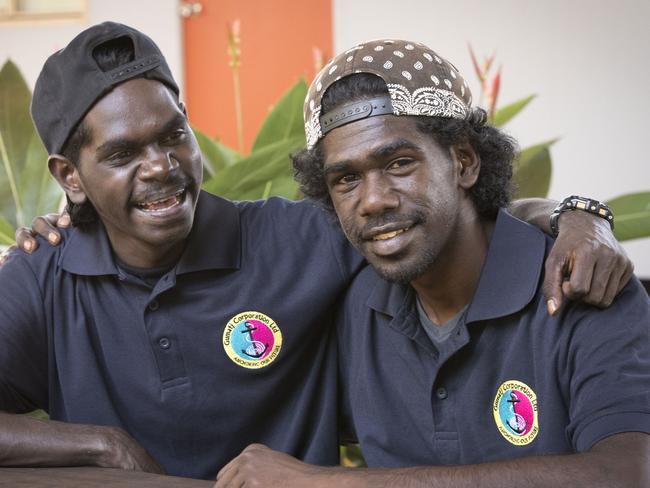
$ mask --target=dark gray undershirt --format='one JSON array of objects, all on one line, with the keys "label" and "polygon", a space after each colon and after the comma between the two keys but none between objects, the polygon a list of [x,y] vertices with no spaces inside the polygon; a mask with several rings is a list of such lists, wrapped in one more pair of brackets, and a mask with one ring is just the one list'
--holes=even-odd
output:
[{"label": "dark gray undershirt", "polygon": [[141,268],[130,266],[121,261],[116,255],[115,260],[118,269],[124,273],[137,278],[150,288],[154,288],[155,286],[162,276],[166,274],[174,266],[167,266],[148,268]]},{"label": "dark gray undershirt", "polygon": [[444,324],[440,325],[436,324],[429,319],[420,302],[419,298],[416,297],[417,308],[419,319],[425,331],[435,345],[439,345],[446,341],[457,328],[464,319],[465,313],[468,307],[466,304],[457,314]]}]

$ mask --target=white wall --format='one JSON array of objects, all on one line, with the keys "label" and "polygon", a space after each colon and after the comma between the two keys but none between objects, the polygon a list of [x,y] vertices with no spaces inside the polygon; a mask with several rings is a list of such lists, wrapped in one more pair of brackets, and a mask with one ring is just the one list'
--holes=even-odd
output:
[{"label": "white wall", "polygon": [[[552,149],[554,168],[550,197],[558,199],[573,193],[604,199],[635,191],[650,190],[650,160],[648,147],[650,123],[650,97],[646,89],[650,84],[650,2],[646,0],[489,0],[459,0],[453,1],[418,0],[333,0],[335,53],[366,39],[392,37],[424,42],[454,63],[469,81],[475,80],[467,47],[469,41],[477,54],[488,55],[496,51],[498,64],[503,64],[501,102],[510,102],[535,92],[539,96],[506,129],[519,140],[522,146],[556,137],[562,138]],[[639,276],[650,278],[650,238],[624,243]],[[478,95],[478,82],[472,85],[474,94]]]},{"label": "white wall", "polygon": [[183,79],[182,56],[181,19],[177,13],[178,0],[87,0],[88,10],[87,20],[83,22],[63,23],[38,23],[9,25],[0,23],[0,67],[9,57],[17,64],[30,85],[33,86],[44,62],[48,56],[64,46],[81,31],[91,25],[108,20],[124,23],[142,31],[154,39],[164,53],[177,82],[182,86]]}]

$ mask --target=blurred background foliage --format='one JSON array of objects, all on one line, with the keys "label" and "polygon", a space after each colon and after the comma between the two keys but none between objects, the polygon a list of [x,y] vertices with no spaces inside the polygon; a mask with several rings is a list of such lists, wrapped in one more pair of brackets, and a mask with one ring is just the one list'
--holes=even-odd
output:
[{"label": "blurred background foliage", "polygon": [[[307,90],[307,84],[301,79],[272,107],[255,140],[250,153],[244,154],[198,131],[194,131],[202,151],[204,163],[204,190],[233,200],[263,199],[274,195],[296,200],[300,195],[293,177],[290,154],[305,146],[302,106]],[[17,66],[11,61],[6,61],[0,73],[0,245],[11,245],[14,241],[14,233],[17,226],[29,225],[34,217],[61,209],[63,194],[47,169],[47,155],[34,128],[29,113],[31,93]],[[514,179],[517,187],[517,197],[546,197],[552,174],[551,147],[556,140],[550,139],[523,149],[516,163]],[[650,191],[619,196],[607,201],[616,216],[616,237],[621,240],[650,236]],[[500,71],[488,82],[488,73],[492,62],[488,59],[481,68],[476,64],[483,90],[482,97],[486,98],[490,121],[499,128],[518,115],[534,98],[534,94],[497,109],[496,104],[500,82]]]}]

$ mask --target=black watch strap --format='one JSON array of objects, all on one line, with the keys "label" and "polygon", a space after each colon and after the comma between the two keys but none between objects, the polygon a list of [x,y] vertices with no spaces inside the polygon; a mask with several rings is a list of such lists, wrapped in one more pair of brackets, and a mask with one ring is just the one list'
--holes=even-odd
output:
[{"label": "black watch strap", "polygon": [[559,217],[563,212],[571,210],[581,210],[598,216],[608,221],[613,231],[614,227],[614,217],[612,211],[605,203],[592,199],[575,195],[573,195],[566,198],[555,208],[550,217],[550,226],[553,236],[556,237],[559,233],[559,227],[558,223]]}]

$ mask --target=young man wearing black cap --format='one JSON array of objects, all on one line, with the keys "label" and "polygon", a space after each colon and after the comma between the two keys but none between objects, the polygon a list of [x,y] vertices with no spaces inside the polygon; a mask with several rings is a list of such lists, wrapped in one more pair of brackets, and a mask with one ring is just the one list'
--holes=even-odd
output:
[{"label": "young man wearing black cap", "polygon": [[[328,336],[333,306],[363,262],[327,215],[310,204],[271,199],[265,202],[231,202],[200,192],[202,171],[199,151],[178,98],[178,90],[161,53],[152,41],[141,33],[120,24],[106,23],[87,29],[47,61],[36,86],[32,108],[35,123],[49,153],[49,168],[66,192],[75,229],[63,232],[63,245],[38,249],[32,256],[14,253],[0,270],[3,297],[0,308],[0,410],[18,413],[43,407],[54,421],[44,422],[28,417],[0,415],[0,465],[96,465],[148,470],[195,477],[209,477],[251,442],[261,442],[315,464],[337,463],[336,392],[336,355]],[[570,238],[563,252],[578,244]]]},{"label": "young man wearing black cap", "polygon": [[[408,41],[382,40],[363,43],[333,59],[313,82],[304,105],[308,148],[293,159],[303,193],[336,212],[346,236],[370,263],[355,279],[347,293],[337,323],[343,414],[349,435],[358,440],[368,465],[379,469],[313,468],[260,445],[251,446],[220,472],[216,487],[239,486],[450,487],[649,486],[650,474],[650,300],[638,280],[633,279],[607,310],[573,302],[555,316],[548,315],[541,285],[544,261],[553,240],[502,210],[508,203],[515,142],[486,123],[485,111],[472,108],[469,88],[457,69],[426,46]],[[583,206],[612,223],[607,205],[572,196],[557,212]]]},{"label": "young man wearing black cap", "polygon": [[280,200],[234,203],[200,192],[202,169],[200,151],[178,98],[178,89],[159,49],[143,34],[120,24],[105,23],[86,30],[48,60],[36,84],[32,108],[35,123],[48,151],[51,172],[65,190],[75,228],[62,233],[62,246],[41,246],[34,254],[12,253],[0,270],[3,298],[0,304],[0,411],[19,413],[42,407],[56,423],[23,416],[0,414],[0,464],[45,466],[93,465],[166,472],[181,476],[213,478],[220,467],[253,441],[261,441],[317,464],[338,463],[336,411],[336,359],[328,325],[335,301],[344,291],[362,261],[328,217],[309,204]]}]

